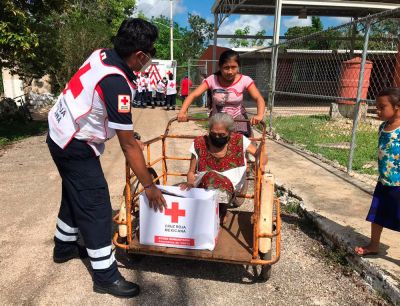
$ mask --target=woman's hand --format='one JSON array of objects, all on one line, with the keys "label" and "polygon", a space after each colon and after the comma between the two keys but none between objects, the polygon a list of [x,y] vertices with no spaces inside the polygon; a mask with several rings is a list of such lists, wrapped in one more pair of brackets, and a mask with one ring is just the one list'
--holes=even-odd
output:
[{"label": "woman's hand", "polygon": [[186,122],[188,121],[188,117],[186,113],[181,111],[178,113],[177,120],[178,118],[178,122]]},{"label": "woman's hand", "polygon": [[263,120],[263,116],[260,116],[259,115],[252,117],[250,120],[250,124],[252,125],[256,125],[262,121]]},{"label": "woman's hand", "polygon": [[179,185],[180,189],[184,191],[187,190],[191,190],[189,189],[194,188],[194,184],[186,182],[187,183],[183,183]]}]

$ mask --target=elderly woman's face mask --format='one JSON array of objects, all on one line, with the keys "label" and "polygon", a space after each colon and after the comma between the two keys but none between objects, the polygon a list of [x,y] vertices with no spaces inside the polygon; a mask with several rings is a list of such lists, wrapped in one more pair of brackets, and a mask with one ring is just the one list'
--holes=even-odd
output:
[{"label": "elderly woman's face mask", "polygon": [[220,148],[224,146],[228,143],[230,134],[227,130],[226,127],[221,124],[215,124],[210,131],[209,136],[212,145],[216,147]]},{"label": "elderly woman's face mask", "polygon": [[210,136],[210,140],[213,146],[220,148],[225,146],[228,143],[229,139],[229,135],[221,136],[217,136],[210,133],[209,138]]}]

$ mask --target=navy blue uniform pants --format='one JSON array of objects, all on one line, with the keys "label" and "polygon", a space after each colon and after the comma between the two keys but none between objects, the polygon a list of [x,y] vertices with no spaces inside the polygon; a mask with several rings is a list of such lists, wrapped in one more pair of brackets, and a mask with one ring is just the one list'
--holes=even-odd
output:
[{"label": "navy blue uniform pants", "polygon": [[175,108],[176,102],[176,94],[171,94],[173,95],[167,95],[166,98],[166,103],[167,107],[171,107]]},{"label": "navy blue uniform pants", "polygon": [[57,167],[62,180],[62,191],[61,204],[58,216],[55,234],[55,254],[66,255],[76,247],[79,231],[83,238],[93,270],[93,281],[98,284],[105,285],[112,283],[121,277],[111,248],[112,226],[112,211],[108,187],[101,166],[100,161],[92,149],[86,142],[73,139],[66,148],[62,150],[48,135],[47,142],[51,155]]}]

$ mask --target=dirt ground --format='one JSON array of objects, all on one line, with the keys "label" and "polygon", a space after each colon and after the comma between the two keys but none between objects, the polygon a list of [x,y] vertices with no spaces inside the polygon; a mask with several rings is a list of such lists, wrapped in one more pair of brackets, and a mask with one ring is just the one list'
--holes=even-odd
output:
[{"label": "dirt ground", "polygon": [[[45,136],[37,136],[19,142],[0,153],[0,189],[2,213],[0,217],[0,300],[2,305],[199,305],[377,305],[386,303],[367,287],[359,276],[344,272],[334,261],[326,259],[324,247],[312,231],[302,229],[301,223],[296,217],[285,215],[283,219],[282,258],[273,268],[272,277],[267,283],[253,282],[252,269],[244,266],[154,257],[147,256],[133,261],[122,252],[118,252],[117,257],[122,274],[128,279],[139,283],[143,289],[139,297],[132,299],[120,299],[107,295],[93,293],[88,261],[73,260],[64,264],[55,264],[52,260],[53,235],[60,197],[60,179],[46,147]],[[118,209],[124,184],[124,159],[117,140],[113,139],[106,146],[106,151],[101,160],[109,186],[114,209]],[[134,109],[135,128],[142,136],[144,140],[160,135],[163,131],[167,122],[175,113],[149,109],[141,110]],[[188,134],[201,133],[201,129],[193,123],[174,125],[173,131]],[[188,143],[175,140],[169,146],[170,153],[187,151]],[[181,163],[179,169],[185,171],[186,165]]]}]

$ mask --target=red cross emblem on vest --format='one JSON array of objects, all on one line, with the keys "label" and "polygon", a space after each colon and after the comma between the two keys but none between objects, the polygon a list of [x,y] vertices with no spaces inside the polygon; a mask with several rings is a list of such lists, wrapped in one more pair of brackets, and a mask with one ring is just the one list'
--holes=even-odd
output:
[{"label": "red cross emblem on vest", "polygon": [[164,214],[168,216],[171,216],[171,223],[178,223],[179,219],[179,217],[183,217],[186,215],[185,210],[181,209],[179,209],[179,203],[177,202],[172,202],[171,208],[166,208]]},{"label": "red cross emblem on vest", "polygon": [[67,86],[63,92],[65,94],[67,90],[70,90],[75,100],[79,95],[80,95],[83,90],[83,86],[80,77],[84,74],[91,69],[90,63],[88,63],[76,72],[67,85]]}]

